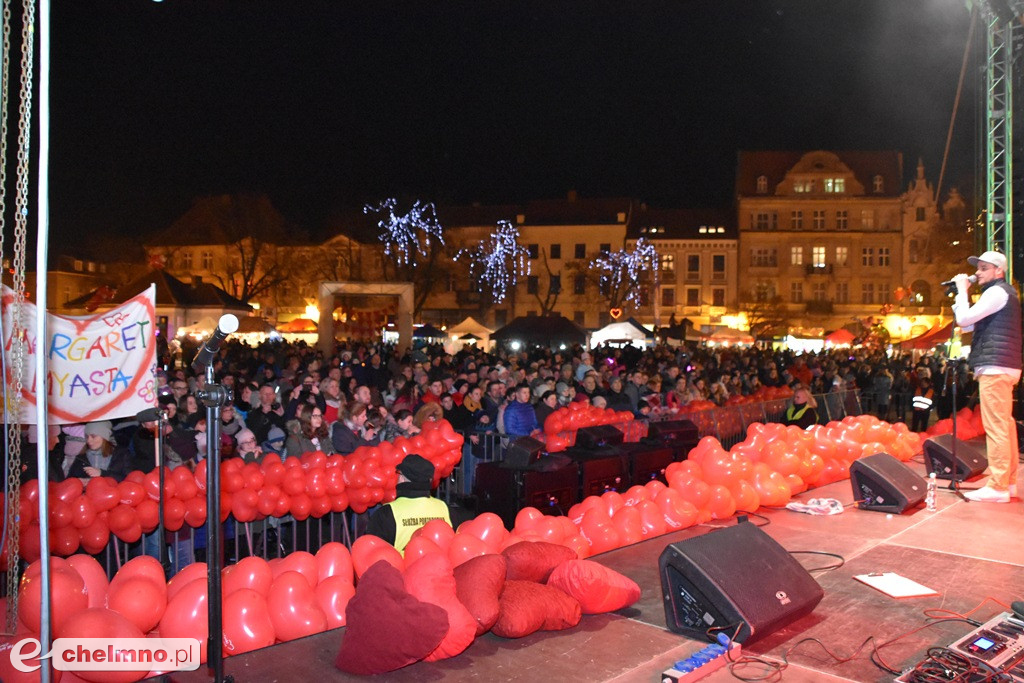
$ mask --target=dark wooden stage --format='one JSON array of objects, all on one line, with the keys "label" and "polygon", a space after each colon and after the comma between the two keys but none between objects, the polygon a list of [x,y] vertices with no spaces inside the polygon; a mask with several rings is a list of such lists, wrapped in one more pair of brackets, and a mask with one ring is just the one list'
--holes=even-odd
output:
[{"label": "dark wooden stage", "polygon": [[[937,512],[929,513],[922,507],[898,516],[851,508],[835,516],[812,516],[784,510],[765,511],[769,523],[762,529],[789,550],[825,551],[842,555],[846,564],[837,570],[814,573],[826,594],[813,613],[751,645],[750,652],[778,660],[801,639],[815,636],[839,656],[847,656],[871,635],[879,644],[928,624],[923,609],[940,608],[966,614],[989,597],[1007,603],[1024,598],[1024,545],[1021,541],[1024,504],[1016,500],[1007,505],[967,503],[940,488]],[[703,646],[666,630],[657,559],[667,544],[709,531],[708,524],[607,553],[594,559],[635,579],[645,592],[638,604],[619,613],[587,617],[572,631],[536,634],[519,640],[506,640],[487,633],[460,656],[440,663],[420,663],[372,680],[389,681],[659,681],[660,672]],[[335,670],[332,663],[344,633],[341,629],[226,660],[226,671],[240,682],[359,680]],[[837,663],[810,641],[794,649],[782,677],[785,681],[890,681],[894,678],[869,662],[870,645],[848,663]],[[880,650],[885,661],[898,670],[914,665],[931,645],[947,645],[973,629],[967,622],[947,622],[921,629]],[[940,592],[939,597],[896,600],[852,579],[855,574],[894,571]],[[854,500],[848,480],[800,494],[797,500],[831,496],[847,504]],[[808,569],[833,564],[833,558],[811,555],[797,556]],[[1004,610],[990,601],[973,615],[980,622]],[[174,682],[211,680],[204,669],[173,677]],[[711,682],[735,680],[725,668],[704,679]],[[711,524],[733,524],[736,520],[723,520]],[[977,487],[984,479],[965,484]],[[911,463],[921,473],[924,466]]]}]

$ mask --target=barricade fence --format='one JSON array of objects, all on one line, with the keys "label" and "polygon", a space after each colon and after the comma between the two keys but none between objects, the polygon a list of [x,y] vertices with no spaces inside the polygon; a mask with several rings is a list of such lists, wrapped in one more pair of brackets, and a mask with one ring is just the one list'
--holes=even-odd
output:
[{"label": "barricade fence", "polygon": [[[322,517],[297,520],[290,515],[243,523],[237,521],[229,514],[223,525],[225,567],[249,556],[259,556],[269,560],[282,557],[299,550],[314,553],[327,542],[340,542],[350,547],[354,539],[363,533],[369,512],[361,514],[347,511],[330,513]],[[749,424],[783,421],[788,404],[787,398],[757,403],[743,404],[687,413],[663,414],[650,421],[688,419],[696,425],[700,437],[714,436],[727,448],[743,440]],[[452,504],[471,504],[475,468],[478,463],[503,460],[511,437],[493,432],[463,432],[465,438],[462,460],[439,486],[437,496]],[[185,525],[176,532],[166,532],[163,542],[168,546],[169,574],[173,575],[191,563],[206,560],[206,525],[194,528]],[[96,556],[111,578],[131,557],[143,554],[158,556],[159,542],[156,530],[131,544],[112,535],[107,547]],[[861,414],[860,403],[856,390],[815,396],[819,424]],[[5,583],[0,580],[0,597],[4,589]]]}]

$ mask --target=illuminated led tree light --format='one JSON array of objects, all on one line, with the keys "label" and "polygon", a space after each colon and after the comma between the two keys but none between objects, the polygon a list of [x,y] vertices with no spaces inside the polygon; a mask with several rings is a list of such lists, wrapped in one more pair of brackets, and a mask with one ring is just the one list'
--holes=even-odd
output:
[{"label": "illuminated led tree light", "polygon": [[642,305],[642,293],[639,286],[641,272],[650,270],[653,274],[652,280],[656,281],[659,264],[658,254],[654,246],[641,237],[637,241],[633,252],[628,252],[624,249],[613,252],[604,252],[590,262],[590,268],[601,272],[600,280],[603,290],[611,292],[627,292],[623,303],[628,303],[638,308]]},{"label": "illuminated led tree light", "polygon": [[529,250],[518,243],[519,231],[508,221],[502,220],[497,223],[496,229],[487,240],[480,241],[475,248],[460,250],[454,259],[468,258],[470,263],[470,275],[491,288],[492,299],[496,303],[503,302],[510,287],[514,287],[520,278],[530,275]]},{"label": "illuminated led tree light", "polygon": [[[397,199],[389,198],[377,206],[367,205],[363,208],[366,214],[374,213],[382,216],[377,225],[381,231],[378,237],[385,247],[385,255],[395,258],[398,267],[414,263],[416,254],[426,257],[429,253],[431,236],[444,245],[443,229],[436,217],[436,209],[433,203],[422,203],[417,200],[407,214],[401,215],[396,214]],[[420,233],[424,236],[421,242]]]}]

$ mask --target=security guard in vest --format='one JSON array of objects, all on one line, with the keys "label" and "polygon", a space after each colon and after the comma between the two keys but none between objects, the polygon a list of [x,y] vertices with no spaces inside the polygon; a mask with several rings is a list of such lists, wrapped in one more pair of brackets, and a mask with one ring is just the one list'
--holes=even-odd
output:
[{"label": "security guard in vest", "polygon": [[452,524],[449,508],[444,501],[431,496],[432,483],[435,471],[434,465],[427,459],[417,454],[408,454],[396,468],[399,475],[396,491],[398,496],[394,501],[380,507],[371,515],[365,533],[382,538],[396,547],[399,551],[403,551],[415,531],[430,521],[436,519],[443,519],[448,525]]},{"label": "security guard in vest", "polygon": [[1014,387],[1021,378],[1022,364],[1022,324],[1021,305],[1016,291],[1006,280],[1007,258],[1003,253],[988,250],[980,256],[968,258],[968,262],[976,268],[976,281],[982,292],[973,306],[968,300],[969,276],[961,273],[953,278],[957,291],[953,309],[957,324],[965,331],[974,331],[968,360],[978,384],[982,419],[985,426],[990,478],[985,486],[964,494],[968,499],[976,502],[1007,503],[1016,494],[1019,454],[1016,427],[1012,412]]}]

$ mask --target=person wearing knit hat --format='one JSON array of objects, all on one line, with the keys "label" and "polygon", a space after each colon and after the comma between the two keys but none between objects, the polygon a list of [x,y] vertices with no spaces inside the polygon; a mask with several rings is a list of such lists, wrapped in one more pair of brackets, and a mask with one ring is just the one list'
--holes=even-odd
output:
[{"label": "person wearing knit hat", "polygon": [[129,469],[130,455],[127,449],[117,447],[113,438],[112,425],[110,421],[100,421],[86,424],[84,429],[86,444],[85,450],[74,458],[65,460],[64,467],[67,478],[76,477],[85,481],[97,477],[110,477],[120,482],[127,476]]},{"label": "person wearing knit hat", "polygon": [[440,519],[451,526],[451,513],[446,503],[442,499],[431,497],[435,468],[431,461],[417,454],[408,454],[396,468],[399,476],[396,488],[397,499],[377,509],[370,518],[365,533],[376,536],[390,543],[401,552],[411,539],[414,532],[430,521]]}]

